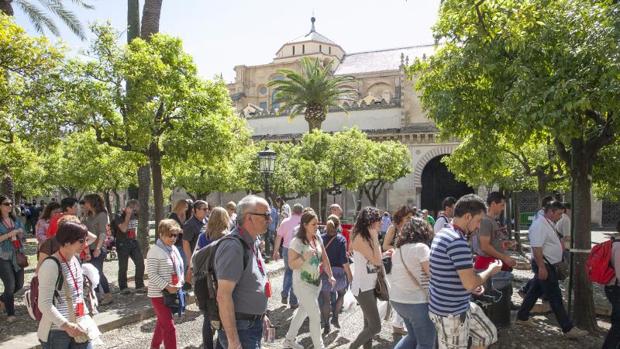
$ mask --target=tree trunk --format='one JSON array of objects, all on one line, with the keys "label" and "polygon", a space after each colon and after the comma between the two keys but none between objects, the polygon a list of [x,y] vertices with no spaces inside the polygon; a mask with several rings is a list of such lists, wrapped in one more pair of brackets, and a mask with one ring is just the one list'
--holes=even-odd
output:
[{"label": "tree trunk", "polygon": [[154,141],[150,144],[149,151],[149,159],[152,173],[153,195],[154,203],[155,223],[156,227],[163,218],[164,220],[164,213],[163,182],[161,162],[161,151],[157,142],[158,141]]},{"label": "tree trunk", "polygon": [[148,40],[150,36],[159,32],[159,26],[161,10],[163,0],[145,0],[143,10],[142,24],[140,32],[141,38]]},{"label": "tree trunk", "polygon": [[547,192],[548,185],[549,183],[545,174],[538,173],[536,177],[537,179],[537,192],[539,207],[541,207],[543,198],[546,196]]},{"label": "tree trunk", "polygon": [[[310,199],[310,206],[320,215],[319,211],[320,205],[320,201],[321,197],[319,193],[320,192],[316,192],[311,194]],[[316,121],[315,119],[311,119],[305,118],[308,123],[309,130],[310,134],[313,130],[317,129],[320,130],[321,128],[321,123]]]},{"label": "tree trunk", "polygon": [[127,25],[127,43],[130,43],[134,39],[140,36],[140,17],[139,4],[139,0],[128,0]]},{"label": "tree trunk", "polygon": [[[574,221],[574,245],[576,249],[585,249],[589,250],[591,247],[591,188],[592,184],[591,179],[592,160],[587,151],[581,142],[573,142],[571,153],[573,157],[573,168],[571,168],[571,175],[574,182],[574,200],[572,203],[573,207]],[[595,320],[592,285],[587,276],[585,265],[588,255],[583,253],[575,253],[572,258],[574,265],[574,313],[573,318],[577,327],[592,332],[596,330],[597,326]]]},{"label": "tree trunk", "polygon": [[11,4],[13,0],[0,0],[0,11],[8,16],[12,16],[14,15],[14,11],[12,6]]},{"label": "tree trunk", "polygon": [[520,237],[520,209],[519,204],[518,193],[517,192],[513,192],[513,198],[512,203],[514,208],[513,213],[514,211],[514,227],[515,231],[514,236],[517,246],[517,251],[522,255],[524,254],[523,249]]},{"label": "tree trunk", "polygon": [[[1,182],[0,194],[7,196],[10,200],[14,202],[14,183],[11,175],[7,172],[3,171],[5,174]],[[15,206],[16,205],[20,204],[17,202],[15,202]]]},{"label": "tree trunk", "polygon": [[321,189],[321,198],[320,203],[321,201],[320,210],[321,212],[318,213],[319,218],[321,222],[326,222],[327,207],[327,203],[328,197],[327,192],[325,189]]},{"label": "tree trunk", "polygon": [[150,176],[150,169],[148,165],[140,166],[137,173],[138,179],[138,198],[140,209],[138,229],[138,238],[140,247],[144,256],[147,254],[150,245],[149,228],[149,202],[151,181]]},{"label": "tree trunk", "polygon": [[362,186],[361,185],[358,189],[357,194],[357,198],[355,215],[354,220],[356,220],[358,215],[362,208],[362,202],[363,192],[364,190]]}]

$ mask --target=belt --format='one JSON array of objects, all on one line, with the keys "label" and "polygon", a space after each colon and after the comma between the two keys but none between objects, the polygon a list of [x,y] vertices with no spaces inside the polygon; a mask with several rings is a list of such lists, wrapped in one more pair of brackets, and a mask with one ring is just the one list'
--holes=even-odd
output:
[{"label": "belt", "polygon": [[261,320],[264,318],[265,314],[261,314],[257,315],[255,314],[235,313],[235,316],[236,320],[247,320],[252,321]]}]

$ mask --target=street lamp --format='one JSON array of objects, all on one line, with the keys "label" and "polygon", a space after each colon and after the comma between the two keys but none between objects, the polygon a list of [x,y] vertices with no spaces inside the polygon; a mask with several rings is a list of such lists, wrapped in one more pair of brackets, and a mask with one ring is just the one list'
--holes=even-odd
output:
[{"label": "street lamp", "polygon": [[259,166],[259,170],[264,180],[264,191],[266,199],[270,202],[269,182],[269,178],[273,175],[275,168],[276,152],[268,148],[268,146],[264,146],[266,148],[258,153]]}]

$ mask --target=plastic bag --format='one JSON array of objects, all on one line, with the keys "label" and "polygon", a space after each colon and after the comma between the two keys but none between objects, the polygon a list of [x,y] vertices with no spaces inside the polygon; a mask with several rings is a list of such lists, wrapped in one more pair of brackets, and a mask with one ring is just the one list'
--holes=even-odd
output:
[{"label": "plastic bag", "polygon": [[348,289],[344,296],[343,303],[343,311],[347,312],[348,311],[352,309],[355,304],[356,306],[357,301],[353,295],[350,289]]},{"label": "plastic bag", "polygon": [[391,306],[389,302],[390,301],[380,301],[378,300],[377,302],[379,317],[384,320],[389,320],[391,316],[392,312]]}]

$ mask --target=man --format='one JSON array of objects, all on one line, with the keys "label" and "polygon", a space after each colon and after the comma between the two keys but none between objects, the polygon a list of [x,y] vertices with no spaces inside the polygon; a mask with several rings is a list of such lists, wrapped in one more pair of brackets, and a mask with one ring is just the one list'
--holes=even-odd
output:
[{"label": "man", "polygon": [[283,198],[279,197],[277,198],[276,199],[276,205],[278,206],[280,218],[280,222],[287,218],[291,216],[291,207],[285,202]]},{"label": "man", "polygon": [[[221,323],[223,328],[218,331],[218,338],[222,347],[230,349],[260,349],[264,322],[270,324],[265,315],[268,300],[271,290],[262,256],[259,249],[258,237],[266,232],[271,218],[270,210],[268,202],[262,198],[253,195],[249,195],[240,200],[237,206],[238,226],[230,233],[238,235],[244,240],[245,244],[234,239],[223,240],[215,255],[215,271],[218,282],[217,299]],[[248,246],[249,259],[246,268],[243,264],[244,245]]]},{"label": "man", "polygon": [[276,234],[276,230],[279,222],[279,215],[278,211],[275,207],[271,207],[270,211],[271,217],[271,221],[268,227],[268,232],[264,235],[265,249],[265,254],[268,256],[274,253],[274,238]]},{"label": "man", "polygon": [[298,301],[294,293],[292,286],[292,276],[293,272],[288,265],[288,250],[290,242],[293,239],[295,228],[299,226],[304,207],[300,204],[295,204],[293,207],[291,216],[283,221],[278,228],[273,255],[274,262],[280,258],[279,248],[282,243],[282,257],[284,261],[285,271],[283,281],[283,289],[281,293],[282,300],[282,304],[289,304],[293,309],[298,307]]},{"label": "man", "polygon": [[423,209],[422,212],[422,218],[427,221],[430,225],[434,227],[435,223],[435,221],[434,217],[430,215],[428,210],[427,209]]},{"label": "man", "polygon": [[338,217],[340,219],[342,218],[343,212],[342,208],[337,204],[331,204],[329,208],[329,215],[334,215]]},{"label": "man", "polygon": [[555,264],[562,262],[562,257],[563,250],[562,243],[555,229],[555,223],[561,218],[564,208],[559,201],[552,201],[545,207],[544,215],[536,219],[530,227],[529,232],[529,240],[533,251],[532,268],[535,275],[517,315],[517,323],[530,326],[534,325],[529,318],[530,312],[539,297],[546,296],[560,326],[563,333],[570,338],[583,337],[588,333],[574,326],[564,307],[561,290],[560,290],[557,270]]},{"label": "man", "polygon": [[507,271],[516,265],[516,261],[505,252],[510,243],[508,233],[505,226],[499,225],[498,220],[505,207],[505,199],[504,195],[498,192],[491,192],[487,198],[488,211],[486,215],[482,218],[478,232],[473,235],[472,242],[473,250],[477,255],[475,269],[480,270],[485,270],[490,262],[496,259],[502,261],[503,265],[502,269]]},{"label": "man", "polygon": [[130,257],[135,265],[135,285],[137,293],[144,293],[144,259],[137,240],[137,233],[139,209],[139,202],[133,199],[128,201],[123,211],[115,217],[112,228],[115,236],[119,267],[118,276],[118,283],[121,294],[127,295],[131,293],[127,285],[127,276],[128,260]]},{"label": "man", "polygon": [[383,214],[381,221],[380,240],[382,242],[385,235],[392,222],[389,212],[385,211]]},{"label": "man", "polygon": [[501,264],[497,261],[491,262],[484,271],[477,273],[473,270],[471,250],[467,242],[468,235],[477,230],[486,211],[486,205],[481,198],[473,194],[469,194],[460,198],[453,207],[454,218],[452,224],[448,224],[439,231],[432,242],[430,258],[430,268],[432,277],[430,281],[429,316],[435,325],[439,342],[439,348],[462,349],[467,348],[469,338],[472,338],[472,348],[485,348],[497,341],[497,330],[478,305],[470,301],[472,293],[478,295],[484,292],[482,285],[493,275],[501,271]]},{"label": "man", "polygon": [[569,202],[565,202],[561,204],[565,207],[561,217],[556,224],[556,229],[562,237],[561,241],[562,239],[564,250],[564,255],[565,259],[569,256],[568,249],[570,248],[571,230],[571,206]]},{"label": "man", "polygon": [[231,230],[235,227],[236,223],[236,217],[237,219],[236,210],[236,203],[233,201],[231,201],[227,203],[225,207],[229,215],[231,224],[230,225],[230,230]]},{"label": "man", "polygon": [[74,198],[68,197],[70,198],[63,198],[61,201],[61,212],[56,214],[51,217],[49,226],[47,232],[47,240],[55,236],[58,229],[58,221],[62,216],[67,215],[72,215],[77,216],[78,208],[77,203],[78,205],[78,200]]},{"label": "man", "polygon": [[442,202],[442,211],[439,213],[434,226],[434,233],[436,234],[443,228],[449,224],[454,214],[454,207],[457,200],[453,197],[450,196],[445,198]]},{"label": "man", "polygon": [[193,252],[197,243],[200,234],[206,232],[207,222],[208,203],[202,200],[197,200],[193,205],[192,217],[184,223],[183,230],[183,249],[185,257],[184,264],[186,271],[186,281],[184,287],[186,289],[191,289],[191,272],[188,271],[188,267],[192,258]]}]

